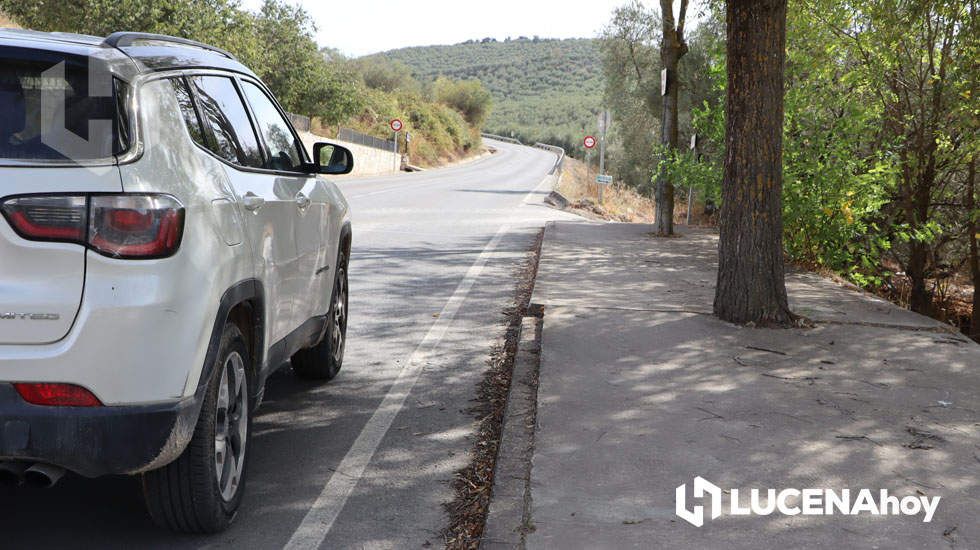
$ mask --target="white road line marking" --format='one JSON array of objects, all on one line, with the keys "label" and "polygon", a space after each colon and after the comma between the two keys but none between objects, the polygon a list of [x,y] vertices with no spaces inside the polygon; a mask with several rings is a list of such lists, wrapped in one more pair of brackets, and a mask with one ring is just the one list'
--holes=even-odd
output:
[{"label": "white road line marking", "polygon": [[[414,351],[379,406],[372,415],[285,546],[285,550],[316,549],[321,545],[365,471],[370,461],[420,376],[424,365],[432,355],[450,327],[457,313],[482,272],[487,262],[503,238],[511,228],[511,222],[507,221],[498,230],[468,270],[441,311],[438,318]],[[526,205],[534,194],[552,178],[547,178],[524,198],[520,206]]]}]

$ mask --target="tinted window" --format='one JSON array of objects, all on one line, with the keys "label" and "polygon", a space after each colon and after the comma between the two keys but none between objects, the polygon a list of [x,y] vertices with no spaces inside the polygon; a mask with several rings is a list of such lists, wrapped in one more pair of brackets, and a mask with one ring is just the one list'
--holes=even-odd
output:
[{"label": "tinted window", "polygon": [[197,114],[189,88],[183,78],[169,79],[172,86],[184,121],[190,135],[195,142],[204,147],[212,149],[206,142],[200,119]]},{"label": "tinted window", "polygon": [[3,47],[0,51],[0,158],[24,160],[88,160],[109,158],[128,149],[123,101],[116,101],[123,96],[123,85],[107,72],[94,78],[100,89],[89,90],[89,66],[86,58],[52,52]]},{"label": "tinted window", "polygon": [[300,151],[301,146],[297,143],[289,125],[272,101],[263,90],[253,83],[245,81],[243,85],[243,90],[257,120],[257,125],[269,150],[269,159],[266,167],[274,170],[297,171],[301,168],[303,160]]},{"label": "tinted window", "polygon": [[246,110],[232,79],[226,77],[210,76],[199,76],[188,79],[194,88],[204,125],[210,132],[209,147],[215,154],[229,162],[243,166],[261,168],[263,164],[257,139]]}]

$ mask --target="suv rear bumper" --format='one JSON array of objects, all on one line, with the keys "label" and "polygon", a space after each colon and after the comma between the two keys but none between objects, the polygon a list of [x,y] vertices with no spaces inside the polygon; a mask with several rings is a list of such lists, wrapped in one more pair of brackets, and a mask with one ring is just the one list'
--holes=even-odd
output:
[{"label": "suv rear bumper", "polygon": [[161,467],[180,455],[193,434],[200,408],[200,400],[194,397],[171,403],[129,406],[77,407],[38,406],[25,402],[10,383],[0,383],[0,461],[11,460],[52,464],[88,477],[112,474],[132,474]]}]

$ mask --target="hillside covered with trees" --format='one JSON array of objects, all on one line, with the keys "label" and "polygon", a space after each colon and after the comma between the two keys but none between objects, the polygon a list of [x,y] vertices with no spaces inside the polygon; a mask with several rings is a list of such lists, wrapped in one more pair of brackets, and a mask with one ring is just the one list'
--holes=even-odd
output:
[{"label": "hillside covered with trees", "polygon": [[445,46],[414,47],[395,50],[373,56],[404,64],[415,79],[422,83],[431,82],[441,76],[461,80],[477,79],[492,93],[493,106],[483,129],[489,132],[509,136],[512,132],[523,141],[539,140],[566,146],[579,143],[584,133],[594,132],[603,92],[603,74],[598,41],[591,39],[568,39],[562,40],[519,37],[502,41],[486,39]]}]

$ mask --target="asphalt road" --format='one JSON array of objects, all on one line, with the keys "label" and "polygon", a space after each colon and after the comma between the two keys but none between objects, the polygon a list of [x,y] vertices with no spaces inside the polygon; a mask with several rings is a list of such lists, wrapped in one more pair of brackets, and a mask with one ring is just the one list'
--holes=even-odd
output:
[{"label": "asphalt road", "polygon": [[69,475],[50,490],[0,489],[0,547],[195,548],[415,548],[444,545],[440,531],[448,523],[442,504],[452,499],[452,474],[467,463],[475,424],[468,411],[493,343],[504,334],[503,311],[513,300],[516,270],[539,229],[549,220],[575,218],[542,205],[546,190],[539,186],[555,161],[553,153],[495,142],[497,154],[453,168],[341,182],[353,210],[349,339],[342,373],[327,386],[298,381],[286,367],[268,381],[266,398],[254,422],[245,502],[233,527],[224,534],[206,537],[178,536],[154,527],[145,513],[137,480],[126,476],[91,480]]}]

